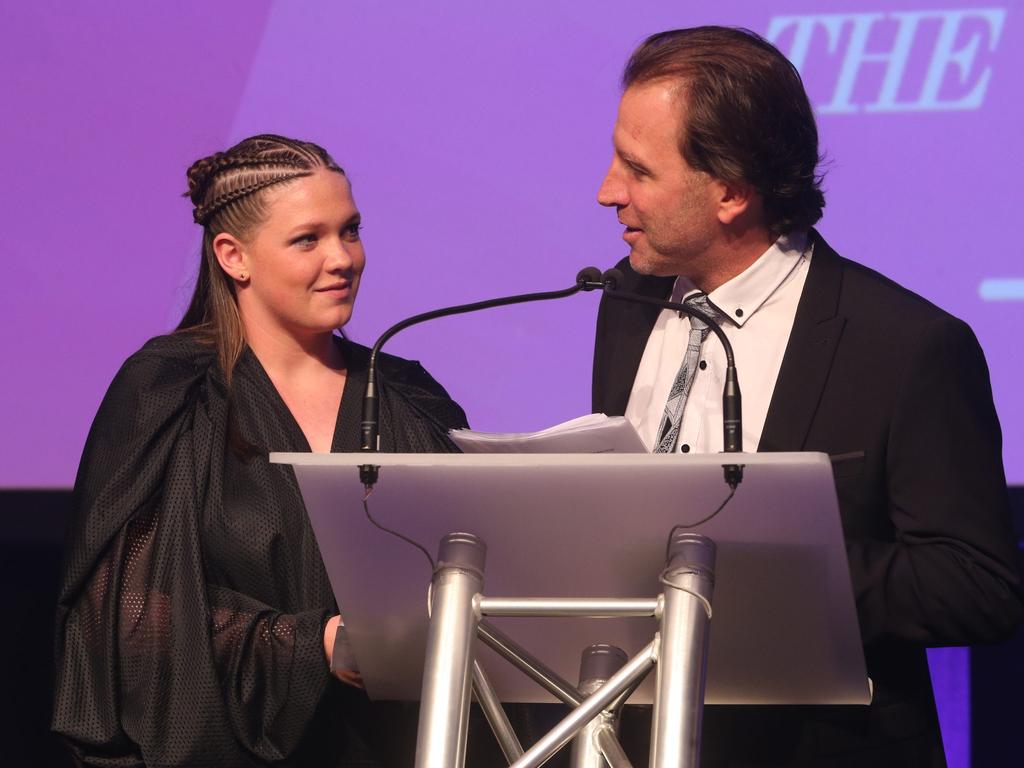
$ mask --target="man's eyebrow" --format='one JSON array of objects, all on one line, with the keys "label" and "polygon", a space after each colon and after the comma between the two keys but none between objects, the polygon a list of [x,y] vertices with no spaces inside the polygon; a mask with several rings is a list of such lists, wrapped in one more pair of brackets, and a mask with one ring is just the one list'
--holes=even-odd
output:
[{"label": "man's eyebrow", "polygon": [[650,172],[646,164],[634,155],[626,151],[616,147],[615,151],[621,160],[630,165],[646,172]]}]

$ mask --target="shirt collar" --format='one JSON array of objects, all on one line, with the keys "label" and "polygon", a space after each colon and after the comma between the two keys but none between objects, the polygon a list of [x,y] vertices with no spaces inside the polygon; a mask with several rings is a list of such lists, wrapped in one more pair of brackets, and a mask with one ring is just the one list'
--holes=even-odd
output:
[{"label": "shirt collar", "polygon": [[[801,262],[808,242],[807,232],[797,231],[779,237],[758,259],[745,270],[708,294],[709,301],[736,326],[742,327],[787,279]],[[700,290],[687,278],[681,275],[676,281],[672,294],[672,301],[681,301]]]}]

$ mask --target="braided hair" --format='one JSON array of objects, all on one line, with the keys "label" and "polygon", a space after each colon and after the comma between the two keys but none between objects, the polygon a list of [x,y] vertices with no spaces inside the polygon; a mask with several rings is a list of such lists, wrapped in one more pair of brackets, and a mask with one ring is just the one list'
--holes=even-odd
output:
[{"label": "braided hair", "polygon": [[234,367],[245,348],[245,341],[236,298],[234,279],[221,268],[213,248],[214,237],[225,232],[244,239],[267,217],[265,190],[325,169],[344,174],[342,169],[323,148],[315,144],[270,134],[262,134],[245,139],[227,150],[196,161],[187,171],[188,190],[185,194],[193,204],[193,218],[204,230],[200,267],[190,304],[176,330],[192,334],[201,341],[216,346],[218,361],[229,388]]}]

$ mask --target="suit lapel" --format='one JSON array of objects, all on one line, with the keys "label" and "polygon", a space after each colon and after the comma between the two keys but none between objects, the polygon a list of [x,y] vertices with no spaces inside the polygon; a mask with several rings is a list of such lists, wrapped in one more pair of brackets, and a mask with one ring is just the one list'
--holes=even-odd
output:
[{"label": "suit lapel", "polygon": [[814,416],[817,410],[846,320],[838,311],[843,269],[840,258],[816,232],[811,230],[814,248],[807,277],[759,443],[759,451],[798,451],[804,448]]},{"label": "suit lapel", "polygon": [[[599,351],[595,359],[593,388],[595,412],[603,412],[611,416],[624,415],[632,388],[648,339],[660,313],[661,308],[619,300],[604,296],[602,300],[604,318],[598,323]],[[675,278],[656,278],[639,276],[621,262],[618,266],[625,274],[624,290],[655,298],[668,298]]]}]

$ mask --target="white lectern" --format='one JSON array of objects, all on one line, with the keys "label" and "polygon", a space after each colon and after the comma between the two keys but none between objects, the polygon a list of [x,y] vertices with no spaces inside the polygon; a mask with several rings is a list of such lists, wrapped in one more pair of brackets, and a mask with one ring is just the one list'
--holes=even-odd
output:
[{"label": "white lectern", "polygon": [[[730,454],[727,462],[745,465],[744,481],[719,516],[667,539],[672,526],[694,524],[716,509],[728,494],[720,455],[594,455],[272,454],[271,461],[293,465],[369,696],[378,699],[423,699],[416,766],[451,768],[462,764],[471,683],[510,763],[520,768],[540,765],[576,735],[573,765],[629,765],[614,736],[614,714],[623,702],[654,703],[651,766],[697,765],[702,704],[867,704],[870,699],[829,457],[823,454]],[[523,754],[497,702],[551,701],[551,695],[575,708],[560,725]],[[371,523],[365,513],[357,467],[370,459],[381,471],[368,503],[374,521],[439,554],[435,571],[421,551]],[[528,674],[526,678],[507,665],[484,668],[471,643],[474,637]],[[580,686],[566,682],[581,667]]]}]

